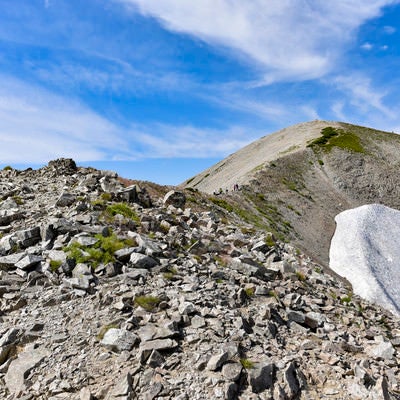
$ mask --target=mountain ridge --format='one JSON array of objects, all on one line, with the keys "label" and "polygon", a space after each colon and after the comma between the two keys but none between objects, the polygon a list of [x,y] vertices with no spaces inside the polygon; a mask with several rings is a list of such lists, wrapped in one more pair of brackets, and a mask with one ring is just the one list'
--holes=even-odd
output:
[{"label": "mountain ridge", "polygon": [[[400,179],[397,173],[400,162],[400,137],[396,134],[376,130],[340,122],[313,121],[308,123],[296,125],[271,135],[272,139],[265,137],[247,146],[194,178],[185,182],[182,187],[197,189],[205,188],[208,193],[214,192],[219,193],[217,187],[226,181],[232,183],[231,177],[240,170],[241,190],[233,192],[230,187],[227,192],[214,198],[215,202],[224,205],[222,199],[240,214],[261,228],[275,232],[281,239],[290,241],[323,265],[329,266],[329,245],[335,229],[334,216],[345,210],[370,203],[381,203],[396,209],[400,209]],[[272,141],[279,144],[279,153],[272,151],[265,154],[263,150]],[[254,161],[251,167],[230,171],[231,166],[245,164],[249,158]],[[296,143],[292,139],[299,130],[300,134]],[[296,147],[292,144],[301,142]],[[257,167],[252,167],[263,160]]]}]

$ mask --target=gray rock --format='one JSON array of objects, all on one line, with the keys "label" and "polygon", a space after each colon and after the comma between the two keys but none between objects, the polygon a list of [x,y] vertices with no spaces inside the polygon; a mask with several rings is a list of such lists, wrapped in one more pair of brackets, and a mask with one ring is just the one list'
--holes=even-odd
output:
[{"label": "gray rock", "polygon": [[241,364],[232,362],[228,362],[223,365],[222,370],[222,374],[227,381],[230,381],[235,382],[240,378],[243,368]]},{"label": "gray rock", "polygon": [[164,205],[169,206],[167,205],[171,205],[175,207],[175,208],[179,208],[184,209],[186,202],[186,197],[184,193],[179,191],[171,190],[164,196],[163,201]]},{"label": "gray rock", "polygon": [[38,243],[41,239],[40,231],[40,227],[36,227],[34,228],[18,231],[17,230],[16,235],[18,242],[18,243],[21,247],[26,248],[34,245]]},{"label": "gray rock", "polygon": [[75,289],[79,289],[85,291],[89,290],[90,286],[90,281],[91,277],[83,275],[83,276],[71,278],[67,278],[63,279],[63,285],[68,288]]},{"label": "gray rock", "polygon": [[10,209],[8,210],[0,210],[0,226],[4,226],[8,225],[12,222],[18,220],[23,219],[24,217],[23,213],[16,209]]},{"label": "gray rock", "polygon": [[158,339],[154,340],[148,341],[140,344],[140,350],[143,351],[163,350],[172,349],[178,346],[178,344],[175,340],[171,339]]},{"label": "gray rock", "polygon": [[37,265],[38,264],[44,260],[41,256],[37,256],[32,254],[28,254],[20,260],[15,264],[16,268],[18,268],[22,270],[26,270]]},{"label": "gray rock", "polygon": [[159,351],[155,350],[153,350],[150,355],[147,361],[147,363],[150,367],[155,368],[160,367],[165,361],[165,359]]},{"label": "gray rock", "polygon": [[100,344],[113,351],[121,352],[126,350],[130,351],[138,341],[138,337],[133,333],[122,329],[112,328],[106,331],[103,338],[100,343]]},{"label": "gray rock", "polygon": [[271,387],[273,384],[275,366],[272,361],[268,360],[263,362],[255,364],[254,368],[249,370],[249,382],[253,393],[260,393]]},{"label": "gray rock", "polygon": [[57,200],[56,202],[56,206],[59,207],[66,207],[70,206],[75,203],[76,199],[76,197],[75,195],[71,193],[63,192]]},{"label": "gray rock", "polygon": [[10,351],[16,344],[20,334],[20,329],[11,328],[3,334],[0,339],[0,364],[2,364],[7,358]]},{"label": "gray rock", "polygon": [[15,264],[25,257],[26,256],[26,252],[18,252],[20,253],[16,253],[5,256],[0,257],[0,269],[2,268],[6,268],[15,267]]},{"label": "gray rock", "polygon": [[17,358],[11,362],[7,372],[4,378],[7,387],[9,391],[19,397],[19,393],[23,391],[26,387],[26,379],[30,371],[36,367],[46,357],[51,353],[48,350],[43,348],[39,348],[35,349],[33,345],[30,345],[25,348],[23,352],[19,354]]},{"label": "gray rock", "polygon": [[229,360],[229,353],[225,351],[223,351],[211,357],[207,364],[207,369],[211,371],[214,371],[220,368],[225,362]]},{"label": "gray rock", "polygon": [[107,395],[106,400],[132,400],[134,397],[133,384],[132,375],[128,372],[121,380],[117,381],[116,385],[114,387],[109,395]]},{"label": "gray rock", "polygon": [[307,312],[305,316],[304,324],[313,329],[315,329],[323,325],[326,320],[325,316],[322,314],[315,312]]},{"label": "gray rock", "polygon": [[139,253],[132,253],[130,257],[130,261],[131,265],[135,268],[140,268],[149,269],[154,267],[159,264],[158,263],[155,259],[149,256]]},{"label": "gray rock", "polygon": [[381,359],[389,360],[393,358],[395,351],[395,350],[390,341],[382,341],[375,344],[366,347],[366,352],[369,356],[374,358]]},{"label": "gray rock", "polygon": [[303,324],[305,321],[305,316],[302,312],[290,310],[290,311],[287,312],[287,316],[289,320],[289,321],[293,321],[299,323],[299,324]]},{"label": "gray rock", "polygon": [[72,271],[72,276],[75,278],[81,278],[85,276],[89,278],[89,279],[93,278],[91,267],[86,264],[82,263],[78,263],[74,268]]}]

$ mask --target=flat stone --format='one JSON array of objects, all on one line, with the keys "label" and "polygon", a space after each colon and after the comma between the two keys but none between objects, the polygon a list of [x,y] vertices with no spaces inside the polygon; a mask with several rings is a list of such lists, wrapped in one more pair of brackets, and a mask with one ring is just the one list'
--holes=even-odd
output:
[{"label": "flat stone", "polygon": [[0,268],[5,268],[14,267],[16,263],[26,256],[26,252],[18,252],[20,253],[16,253],[0,257]]},{"label": "flat stone", "polygon": [[16,344],[20,331],[19,329],[11,328],[1,336],[0,341],[0,365],[6,360],[10,350]]},{"label": "flat stone", "polygon": [[24,248],[26,248],[32,246],[36,244],[41,240],[40,231],[40,227],[36,227],[34,228],[18,231],[16,232],[16,236],[20,245]]},{"label": "flat stone", "polygon": [[223,365],[222,370],[222,374],[227,381],[231,381],[233,382],[237,381],[240,377],[243,369],[242,365],[239,363],[228,362]]},{"label": "flat stone", "polygon": [[4,379],[7,387],[9,391],[13,394],[17,395],[26,388],[25,381],[30,371],[36,367],[42,360],[50,354],[49,350],[38,348],[40,349],[34,349],[33,344],[25,348],[23,352],[19,354],[17,358],[11,362],[7,372]]},{"label": "flat stone", "polygon": [[71,206],[76,200],[76,196],[73,194],[65,192],[63,192],[60,196],[56,202],[56,206],[59,207],[64,207]]},{"label": "flat stone", "polygon": [[175,340],[171,339],[167,338],[169,339],[159,339],[148,341],[145,342],[140,344],[140,350],[143,351],[147,351],[172,349],[178,346],[178,344]]},{"label": "flat stone", "polygon": [[104,346],[110,349],[110,350],[120,352],[125,350],[129,352],[138,341],[138,337],[133,333],[122,329],[112,328],[105,333],[103,338],[100,343]]},{"label": "flat stone", "polygon": [[157,265],[158,265],[158,262],[153,258],[149,256],[139,253],[132,253],[130,257],[130,261],[131,265],[135,268],[141,268],[148,269],[152,268]]},{"label": "flat stone", "polygon": [[37,256],[32,254],[28,254],[16,263],[15,266],[20,269],[25,270],[30,268],[43,261],[43,259],[41,256]]},{"label": "flat stone", "polygon": [[225,351],[223,351],[211,357],[207,364],[207,369],[211,371],[214,371],[220,368],[225,362],[229,360],[229,353]]},{"label": "flat stone", "polygon": [[395,350],[390,341],[387,342],[383,342],[372,345],[366,347],[366,353],[371,357],[379,359],[384,359],[388,360],[392,359],[395,352]]}]

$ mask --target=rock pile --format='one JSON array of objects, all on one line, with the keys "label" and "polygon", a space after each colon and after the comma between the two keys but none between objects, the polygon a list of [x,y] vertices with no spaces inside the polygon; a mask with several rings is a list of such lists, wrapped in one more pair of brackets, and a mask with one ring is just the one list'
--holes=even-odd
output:
[{"label": "rock pile", "polygon": [[348,287],[328,274],[290,245],[277,242],[272,235],[235,222],[214,205],[196,211],[188,206],[190,193],[170,193],[150,197],[144,188],[124,186],[115,174],[80,168],[65,160],[58,160],[37,171],[1,171],[0,231],[0,397],[6,399],[90,400],[95,399],[181,399],[399,399],[400,321],[388,312],[353,295]]}]

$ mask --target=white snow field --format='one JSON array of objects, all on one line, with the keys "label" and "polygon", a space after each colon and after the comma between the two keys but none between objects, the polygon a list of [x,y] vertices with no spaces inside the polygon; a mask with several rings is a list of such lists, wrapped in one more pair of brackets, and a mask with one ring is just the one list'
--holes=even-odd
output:
[{"label": "white snow field", "polygon": [[332,239],[329,256],[331,269],[348,280],[352,284],[354,293],[391,311],[400,316],[400,211],[378,204],[371,204],[344,211],[335,217],[336,229]]}]

